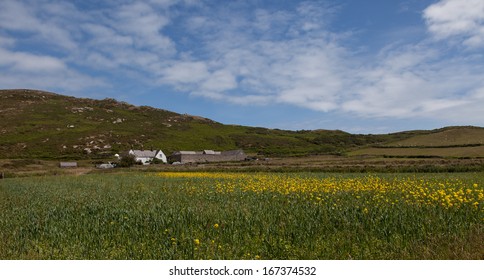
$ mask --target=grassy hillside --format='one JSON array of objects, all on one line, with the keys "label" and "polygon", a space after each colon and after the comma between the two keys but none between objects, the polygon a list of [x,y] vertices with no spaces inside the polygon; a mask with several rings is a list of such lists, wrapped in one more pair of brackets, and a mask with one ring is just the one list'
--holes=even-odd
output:
[{"label": "grassy hillside", "polygon": [[456,157],[475,158],[484,157],[484,128],[467,126],[469,127],[450,127],[434,130],[422,135],[417,135],[403,140],[391,142],[357,150],[350,153],[352,155],[373,155],[395,157]]},{"label": "grassy hillside", "polygon": [[289,131],[229,125],[224,125],[205,118],[181,114],[145,106],[138,107],[111,99],[97,100],[69,97],[42,91],[30,90],[0,90],[0,111],[2,120],[0,124],[0,158],[43,158],[47,159],[74,158],[104,158],[131,148],[143,149],[162,149],[168,154],[177,150],[191,150],[212,149],[223,150],[240,148],[249,152],[267,155],[298,155],[340,153],[348,148],[400,139],[394,136],[383,136],[353,135],[340,131]]},{"label": "grassy hillside", "polygon": [[454,147],[477,146],[484,145],[484,128],[468,126],[470,127],[449,127],[432,131],[430,133],[413,137],[399,141],[389,143],[382,146],[386,147]]},{"label": "grassy hillside", "polygon": [[[215,150],[242,149],[249,153],[255,153],[265,156],[292,156],[334,154],[343,154],[350,151],[373,146],[392,148],[396,145],[418,145],[418,140],[429,142],[428,138],[443,140],[434,146],[462,144],[474,146],[482,144],[482,129],[475,133],[473,128],[465,128],[465,137],[459,137],[459,127],[457,132],[439,131],[412,131],[381,135],[357,135],[335,130],[291,131],[221,124],[205,118],[172,112],[145,106],[136,106],[111,99],[98,100],[70,97],[42,91],[18,89],[20,90],[0,90],[0,158],[73,159],[109,158],[114,154],[133,148],[140,149],[162,149],[167,155],[177,150],[194,150],[211,149]],[[440,132],[455,140],[444,142]]]}]

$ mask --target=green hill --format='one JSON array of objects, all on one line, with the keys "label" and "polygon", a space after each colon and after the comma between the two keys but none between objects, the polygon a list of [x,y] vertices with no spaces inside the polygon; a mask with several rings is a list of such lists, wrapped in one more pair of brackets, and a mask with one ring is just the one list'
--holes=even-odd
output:
[{"label": "green hill", "polygon": [[145,106],[138,107],[111,99],[98,100],[70,97],[42,91],[23,90],[0,90],[0,111],[2,120],[0,124],[0,158],[103,158],[133,148],[141,149],[160,148],[167,153],[178,150],[191,150],[212,149],[223,150],[240,148],[249,152],[267,155],[296,155],[334,153],[341,152],[349,146],[359,146],[363,144],[382,142],[378,137],[355,136],[341,131],[303,131],[297,132],[221,124],[205,118],[181,114]]},{"label": "green hill", "polygon": [[389,147],[454,147],[477,146],[484,145],[484,128],[468,126],[469,127],[448,127],[431,131],[427,134],[416,136],[403,140],[386,144],[382,146]]},{"label": "green hill", "polygon": [[[205,118],[172,112],[145,106],[136,106],[111,99],[96,100],[66,96],[35,90],[16,89],[18,90],[0,90],[0,158],[74,159],[91,158],[108,158],[115,154],[132,148],[141,149],[162,149],[167,155],[177,150],[196,150],[209,149],[218,150],[243,149],[247,152],[267,156],[295,156],[325,154],[340,154],[366,147],[392,145],[411,145],[413,139],[424,139],[436,131],[416,131],[379,135],[363,135],[351,134],[337,130],[291,131],[232,125],[225,125]],[[465,143],[472,144],[479,143],[474,140],[464,141],[458,140],[448,143]],[[483,134],[469,134],[471,138],[479,138]],[[436,146],[447,145],[445,141]]]},{"label": "green hill", "polygon": [[423,134],[414,136],[403,140],[391,142],[357,150],[350,153],[352,155],[369,155],[395,157],[453,157],[480,158],[484,157],[484,128],[468,126],[460,126],[458,127],[449,127],[433,130]]}]

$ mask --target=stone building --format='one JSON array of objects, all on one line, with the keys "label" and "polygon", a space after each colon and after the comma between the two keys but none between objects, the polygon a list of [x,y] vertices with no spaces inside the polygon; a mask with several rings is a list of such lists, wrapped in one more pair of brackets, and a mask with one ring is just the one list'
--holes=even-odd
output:
[{"label": "stone building", "polygon": [[188,163],[193,163],[216,162],[241,161],[246,159],[247,157],[243,150],[220,151],[206,150],[201,151],[177,151],[172,154],[169,158],[169,162],[178,162],[183,164]]}]

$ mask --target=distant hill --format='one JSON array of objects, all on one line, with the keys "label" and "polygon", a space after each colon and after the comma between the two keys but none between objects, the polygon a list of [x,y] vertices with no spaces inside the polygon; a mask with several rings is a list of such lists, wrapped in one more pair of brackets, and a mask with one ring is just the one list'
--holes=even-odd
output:
[{"label": "distant hill", "polygon": [[427,134],[415,136],[401,141],[393,142],[383,145],[387,147],[454,147],[477,146],[484,145],[484,128],[468,126],[469,127],[448,127],[431,131]]},{"label": "distant hill", "polygon": [[414,136],[403,140],[391,142],[357,150],[350,153],[352,155],[368,155],[394,157],[452,157],[471,158],[484,157],[484,128],[468,126],[460,126],[458,127],[449,127],[433,130],[423,134]]},{"label": "distant hill", "polygon": [[[247,152],[267,156],[298,156],[320,154],[343,154],[349,151],[358,155],[362,148],[377,147],[371,149],[393,149],[397,145],[408,146],[433,145],[437,146],[466,145],[482,146],[482,128],[464,127],[447,128],[431,131],[413,131],[389,134],[375,135],[352,134],[337,130],[291,131],[232,125],[226,125],[201,117],[177,113],[145,106],[136,106],[111,99],[97,100],[60,95],[44,91],[21,89],[15,90],[0,90],[0,158],[76,159],[87,158],[108,158],[115,154],[132,148],[141,149],[162,149],[167,155],[177,150],[198,150],[207,149],[218,150],[243,149]],[[448,141],[440,135],[447,135]],[[461,132],[468,136],[458,136]]]}]

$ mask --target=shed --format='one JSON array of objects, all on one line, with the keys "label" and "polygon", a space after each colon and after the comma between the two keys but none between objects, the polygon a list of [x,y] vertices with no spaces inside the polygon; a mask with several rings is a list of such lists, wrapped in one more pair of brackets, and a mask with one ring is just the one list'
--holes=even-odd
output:
[{"label": "shed", "polygon": [[60,168],[77,168],[78,166],[77,162],[60,162],[59,165]]}]

